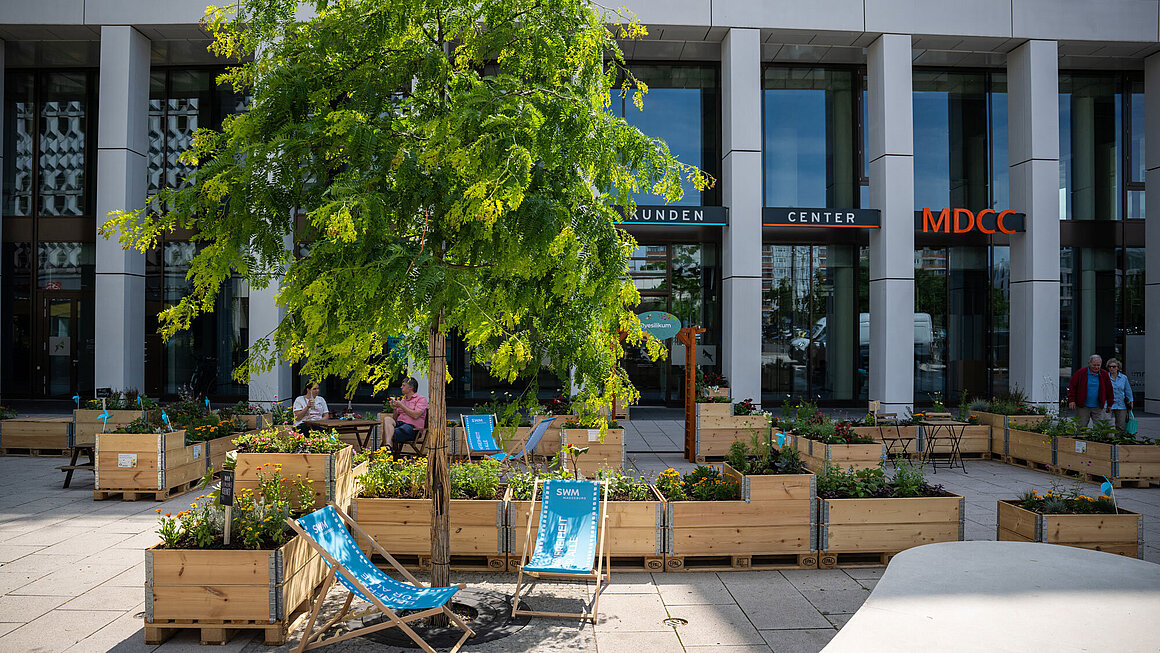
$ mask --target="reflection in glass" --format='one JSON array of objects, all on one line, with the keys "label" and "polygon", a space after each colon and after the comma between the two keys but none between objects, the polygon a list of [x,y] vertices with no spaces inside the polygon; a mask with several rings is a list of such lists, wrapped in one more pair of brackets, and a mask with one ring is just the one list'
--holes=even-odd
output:
[{"label": "reflection in glass", "polygon": [[990,294],[991,298],[991,337],[990,348],[991,394],[998,395],[1009,390],[1010,330],[1010,246],[993,246],[992,251],[991,278]]},{"label": "reflection in glass", "polygon": [[43,216],[76,216],[85,214],[85,167],[87,126],[86,111],[86,73],[49,73],[45,77],[40,105],[41,129],[39,136],[38,168],[40,202],[39,214]]},{"label": "reflection in glass", "polygon": [[860,288],[866,284],[866,277],[858,273],[859,261],[854,247],[841,245],[815,246],[778,245],[766,244],[762,251],[762,402],[771,406],[795,398],[817,400],[852,399],[865,392],[865,370],[859,361],[869,353],[869,315],[857,312]]},{"label": "reflection in glass", "polygon": [[7,72],[5,80],[5,93],[3,115],[6,125],[3,136],[3,214],[10,216],[26,216],[32,214],[33,159],[34,135],[36,129],[33,90],[33,74]]},{"label": "reflection in glass", "polygon": [[[643,110],[638,110],[633,102],[638,91],[624,93],[617,89],[610,90],[611,111],[647,135],[665,141],[671,152],[680,162],[700,168],[715,177],[719,177],[717,71],[716,66],[679,65],[639,65],[631,66],[634,75],[650,88],[643,96]],[[673,205],[687,206],[719,204],[717,188],[700,193],[686,184],[684,196]],[[663,198],[653,195],[647,188],[633,194],[635,203],[647,205],[665,204]]]},{"label": "reflection in glass", "polygon": [[1118,195],[1122,176],[1120,151],[1122,139],[1120,77],[1110,76],[1068,74],[1060,74],[1059,89],[1060,168],[1060,219],[1091,220],[1112,220],[1120,218]]},{"label": "reflection in glass", "polygon": [[765,206],[852,208],[858,200],[855,191],[858,173],[855,147],[854,92],[855,72],[848,70],[770,67],[764,72],[764,120]]},{"label": "reflection in glass", "polygon": [[922,248],[915,251],[915,315],[914,320],[915,398],[920,401],[947,398],[946,376],[948,320],[948,250],[944,248]]},{"label": "reflection in glass", "polygon": [[988,185],[990,155],[986,79],[984,73],[958,73],[918,70],[913,75],[914,157],[914,197],[916,210],[925,207],[933,208],[960,207],[976,211],[992,206]]}]

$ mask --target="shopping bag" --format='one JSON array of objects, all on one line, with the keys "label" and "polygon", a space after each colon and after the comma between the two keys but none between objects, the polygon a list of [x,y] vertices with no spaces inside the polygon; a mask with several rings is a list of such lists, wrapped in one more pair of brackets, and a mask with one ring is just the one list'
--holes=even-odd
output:
[{"label": "shopping bag", "polygon": [[1126,424],[1125,429],[1128,434],[1132,435],[1136,435],[1138,427],[1138,423],[1134,416],[1133,412],[1129,410]]}]

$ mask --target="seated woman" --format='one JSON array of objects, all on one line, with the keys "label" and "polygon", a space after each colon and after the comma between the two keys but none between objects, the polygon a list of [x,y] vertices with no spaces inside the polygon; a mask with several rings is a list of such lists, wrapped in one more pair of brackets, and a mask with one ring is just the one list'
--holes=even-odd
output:
[{"label": "seated woman", "polygon": [[428,406],[428,400],[417,393],[419,383],[413,378],[407,378],[401,383],[402,397],[397,399],[392,399],[389,405],[393,412],[389,415],[382,415],[382,432],[386,438],[386,445],[391,448],[392,455],[398,455],[404,442],[414,441],[418,434],[418,430],[424,428]]},{"label": "seated woman", "polygon": [[330,415],[326,401],[319,394],[320,390],[318,383],[309,383],[304,389],[303,394],[295,399],[293,406],[293,417],[295,421],[295,428],[304,434],[316,427],[312,423],[320,420],[329,419]]}]

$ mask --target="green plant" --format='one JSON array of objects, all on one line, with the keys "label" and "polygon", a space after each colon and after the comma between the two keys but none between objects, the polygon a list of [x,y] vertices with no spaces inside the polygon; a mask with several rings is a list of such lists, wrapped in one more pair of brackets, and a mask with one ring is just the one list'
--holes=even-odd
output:
[{"label": "green plant", "polygon": [[862,421],[864,426],[876,426],[876,418],[874,413],[868,413],[864,417]]},{"label": "green plant", "polygon": [[778,474],[802,474],[808,472],[796,448],[787,446],[776,449],[771,446],[767,439],[755,434],[748,443],[736,441],[730,445],[730,449],[725,461],[741,474],[757,475]]},{"label": "green plant", "polygon": [[881,496],[889,496],[889,489],[886,482],[885,473],[881,466],[855,470],[852,466],[846,471],[835,465],[827,465],[824,471],[817,477],[817,493],[820,498],[861,498]]},{"label": "green plant", "polygon": [[542,481],[551,479],[566,480],[574,477],[565,469],[555,468],[534,470],[526,469],[513,472],[508,479],[508,486],[511,490],[512,498],[516,500],[531,500],[535,482],[538,480]]},{"label": "green plant", "polygon": [[4,406],[0,406],[0,420],[5,420],[15,418],[17,415],[17,411],[9,407]]},{"label": "green plant", "polygon": [[733,405],[733,414],[736,416],[744,416],[751,415],[757,412],[758,410],[751,397],[744,400]]},{"label": "green plant", "polygon": [[328,432],[314,431],[308,436],[284,427],[268,427],[256,432],[244,433],[232,441],[239,453],[332,453],[349,446],[341,441],[334,429]]},{"label": "green plant", "polygon": [[644,501],[654,499],[649,483],[645,479],[625,475],[619,470],[600,469],[596,471],[595,479],[605,481],[609,484],[609,499],[617,501]]},{"label": "green plant", "polygon": [[702,395],[698,395],[695,399],[695,403],[731,403],[731,399],[729,397],[715,396],[711,397]]},{"label": "green plant", "polygon": [[960,399],[957,411],[957,416],[960,421],[968,421],[971,419],[970,408],[971,403],[968,397],[966,390],[963,390],[960,395]]},{"label": "green plant", "polygon": [[479,414],[495,414],[497,418],[497,425],[503,427],[510,427],[531,426],[531,416],[538,412],[541,406],[534,393],[528,392],[513,400],[510,393],[504,393],[501,398],[496,397],[493,392],[492,400],[475,405],[475,412]]},{"label": "green plant", "polygon": [[143,434],[156,434],[165,433],[171,430],[161,420],[159,415],[155,418],[151,416],[151,413],[146,413],[132,420],[127,424],[122,426],[118,426],[111,432],[116,433]]},{"label": "green plant", "polygon": [[1074,486],[1065,491],[1060,490],[1058,481],[1053,481],[1049,490],[1042,496],[1033,490],[1022,493],[1018,500],[1018,504],[1024,509],[1043,514],[1117,514],[1117,509],[1113,500],[1102,494],[1095,498],[1084,495],[1081,489]]},{"label": "green plant", "polygon": [[932,412],[948,412],[943,401],[943,396],[941,392],[936,392],[931,394],[932,402]]},{"label": "green plant", "polygon": [[925,475],[922,467],[900,457],[894,461],[895,473],[891,480],[894,490],[894,497],[914,497],[921,496],[926,485]]},{"label": "green plant", "polygon": [[655,485],[660,493],[668,500],[673,501],[680,501],[688,499],[684,487],[684,482],[679,472],[672,468],[668,468],[659,474],[655,481]]},{"label": "green plant", "polygon": [[159,516],[158,534],[162,537],[162,548],[217,548],[252,549],[275,548],[285,543],[294,533],[285,523],[286,518],[300,515],[313,509],[314,493],[309,480],[287,479],[282,477],[278,465],[268,472],[258,470],[258,489],[247,488],[238,493],[231,511],[231,545],[224,545],[226,521],[225,507],[221,505],[219,492],[198,496],[189,509],[174,516],[169,513]]}]

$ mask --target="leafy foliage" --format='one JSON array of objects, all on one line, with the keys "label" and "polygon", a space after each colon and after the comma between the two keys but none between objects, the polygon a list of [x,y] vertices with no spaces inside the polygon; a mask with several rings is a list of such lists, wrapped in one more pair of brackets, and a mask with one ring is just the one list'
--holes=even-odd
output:
[{"label": "leafy foliage", "polygon": [[854,470],[852,466],[845,470],[835,465],[828,465],[822,474],[817,478],[817,494],[819,498],[829,499],[878,497],[879,498],[925,496],[947,496],[948,494],[941,485],[930,485],[926,481],[922,467],[906,461],[897,461],[894,475],[888,479],[882,466]]},{"label": "leafy foliage", "polygon": [[1051,488],[1043,495],[1039,495],[1036,490],[1027,491],[1020,495],[1017,503],[1024,509],[1043,514],[1116,514],[1117,510],[1114,502],[1111,498],[1102,494],[1095,498],[1084,495],[1081,489],[1076,487],[1061,491],[1057,482],[1053,482]]},{"label": "leafy foliage", "polygon": [[240,453],[334,453],[350,445],[341,441],[334,429],[328,432],[314,431],[309,436],[284,427],[271,427],[255,432],[244,433],[232,442]]},{"label": "leafy foliage", "polygon": [[[423,457],[394,458],[384,449],[373,456],[366,472],[359,479],[363,496],[381,498],[426,498],[430,496],[426,488],[427,458]],[[499,462],[488,459],[475,462],[460,462],[450,466],[451,489],[450,496],[454,499],[485,499],[490,500],[502,498],[502,488]]]},{"label": "leafy foliage", "polygon": [[717,467],[701,465],[682,476],[672,468],[660,473],[655,483],[656,487],[665,498],[672,501],[692,500],[705,501],[736,500],[740,498],[740,484]]},{"label": "leafy foliage", "polygon": [[[174,229],[192,229],[203,244],[190,266],[191,293],[159,315],[163,337],[170,337],[212,306],[222,283],[236,273],[255,289],[279,283],[278,303],[287,313],[272,334],[259,339],[235,375],[243,380],[285,358],[306,378],[333,376],[385,390],[408,363],[387,350],[387,337],[400,336],[407,351],[426,351],[430,330],[456,331],[496,378],[508,381],[537,374],[542,365],[561,378],[573,378],[590,410],[614,395],[631,404],[639,396],[618,364],[624,353],[622,343],[646,347],[653,359],[663,355],[662,343],[644,333],[632,309],[640,296],[627,274],[627,260],[636,243],[616,225],[619,210],[633,209],[632,192],[646,189],[670,202],[682,197],[682,183],[702,190],[713,180],[673,158],[664,142],[648,137],[608,110],[612,93],[632,93],[638,109],[647,88],[627,71],[616,38],[640,38],[646,31],[634,19],[607,15],[587,0],[481,0],[464,4],[427,0],[314,0],[315,17],[305,24],[295,18],[298,0],[242,0],[227,8],[210,8],[205,23],[214,36],[211,52],[241,62],[220,80],[253,97],[249,112],[226,119],[221,131],[199,130],[181,161],[200,166],[182,189],[162,192],[146,210],[113,214],[100,233],[119,236],[123,246],[146,250]],[[290,243],[309,243],[309,256],[293,256]],[[415,372],[427,370],[426,358],[417,356]]]},{"label": "leafy foliage", "polygon": [[726,457],[726,462],[741,474],[754,475],[789,474],[804,474],[808,472],[796,448],[791,446],[773,448],[766,438],[754,435],[748,445],[742,441],[733,442]]},{"label": "leafy foliage", "polygon": [[618,470],[598,469],[595,474],[595,479],[609,482],[609,500],[620,501],[641,501],[654,500],[650,485],[646,479],[629,476]]}]

